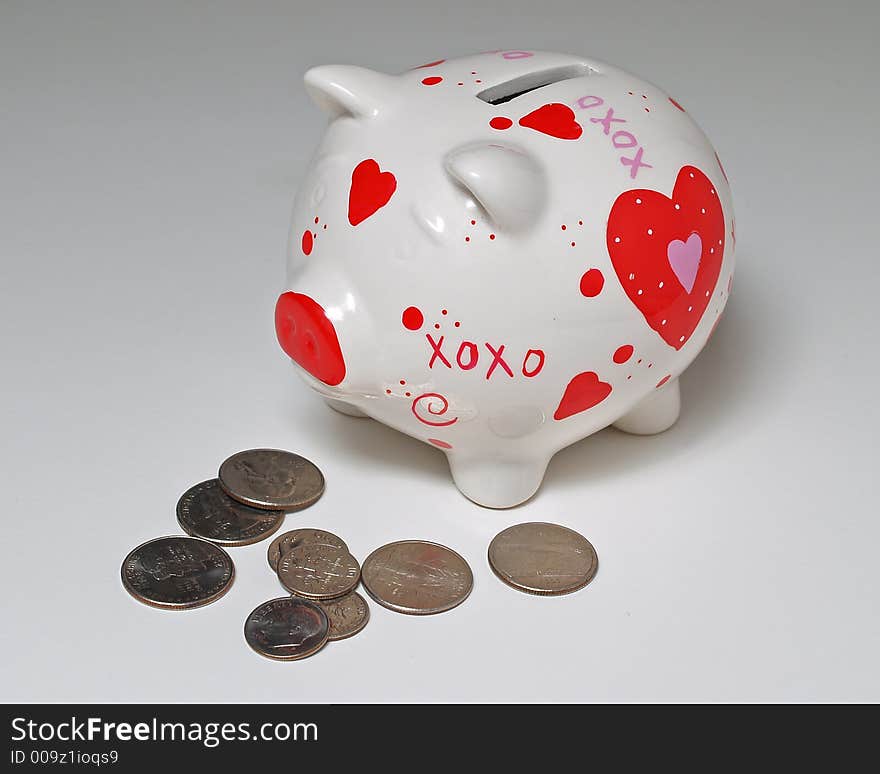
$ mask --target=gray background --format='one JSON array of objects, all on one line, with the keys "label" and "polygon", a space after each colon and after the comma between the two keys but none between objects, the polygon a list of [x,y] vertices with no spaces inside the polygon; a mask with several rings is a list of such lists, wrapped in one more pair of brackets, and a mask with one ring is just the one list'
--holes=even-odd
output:
[{"label": "gray background", "polygon": [[[2,413],[2,697],[6,700],[331,700],[880,700],[878,576],[877,242],[878,4],[866,2],[522,2],[55,2],[0,2],[0,302]],[[664,86],[702,123],[726,165],[737,206],[738,268],[732,301],[716,336],[683,378],[683,416],[674,430],[647,440],[606,430],[558,454],[536,499],[512,512],[480,510],[453,489],[442,453],[371,422],[346,418],[327,410],[296,380],[273,335],[272,310],[281,282],[292,193],[326,120],[305,97],[300,76],[312,63],[347,62],[396,72],[426,61],[487,49],[525,47],[587,54],[625,66]],[[279,664],[252,655],[240,633],[248,611],[280,590],[265,562],[265,543],[232,550],[239,578],[222,602],[190,613],[166,613],[136,604],[119,585],[119,565],[131,546],[176,530],[174,502],[189,485],[212,476],[227,454],[258,444],[300,450],[323,467],[329,487],[316,507],[287,519],[285,527],[320,526],[341,534],[359,558],[392,539],[420,537],[451,545],[470,560],[477,584],[468,602],[450,614],[414,620],[372,605],[373,620],[362,634],[301,663]],[[518,594],[497,581],[486,566],[485,547],[499,529],[527,519],[558,521],[586,533],[600,552],[601,569],[590,588],[569,598],[543,599]]]}]

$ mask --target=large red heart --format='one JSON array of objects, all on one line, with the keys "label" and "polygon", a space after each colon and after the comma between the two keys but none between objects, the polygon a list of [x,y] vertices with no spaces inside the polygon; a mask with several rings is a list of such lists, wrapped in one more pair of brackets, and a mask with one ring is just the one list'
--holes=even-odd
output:
[{"label": "large red heart", "polygon": [[558,138],[571,140],[578,139],[582,133],[582,127],[575,119],[574,113],[570,107],[560,103],[546,104],[518,120],[520,125]]},{"label": "large red heart", "polygon": [[617,197],[609,214],[606,237],[607,247],[616,273],[627,295],[643,315],[650,326],[673,348],[681,349],[695,330],[709,302],[719,276],[725,241],[725,224],[723,211],[714,185],[703,172],[692,166],[684,166],[679,172],[670,198],[656,191],[644,189],[629,190]]},{"label": "large red heart", "polygon": [[612,391],[611,385],[600,380],[594,371],[580,373],[569,382],[554,415],[554,419],[558,421],[591,408],[604,400]]},{"label": "large red heart", "polygon": [[349,199],[349,221],[353,227],[371,216],[380,208],[387,204],[396,189],[396,177],[390,172],[381,172],[378,163],[373,159],[364,159],[353,169]]}]

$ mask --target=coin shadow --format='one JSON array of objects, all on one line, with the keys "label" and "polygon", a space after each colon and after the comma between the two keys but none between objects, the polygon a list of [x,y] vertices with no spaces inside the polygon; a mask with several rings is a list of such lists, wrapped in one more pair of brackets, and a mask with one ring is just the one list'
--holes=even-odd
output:
[{"label": "coin shadow", "polygon": [[795,319],[780,316],[785,308],[773,294],[779,292],[778,288],[770,288],[760,275],[761,262],[743,255],[739,260],[734,289],[720,324],[704,349],[681,377],[681,417],[671,429],[655,436],[633,436],[610,427],[557,453],[549,465],[541,490],[589,486],[590,481],[630,477],[655,464],[668,464],[669,459],[711,450],[723,438],[728,439],[748,435],[794,388],[798,362],[809,355],[797,332]]}]

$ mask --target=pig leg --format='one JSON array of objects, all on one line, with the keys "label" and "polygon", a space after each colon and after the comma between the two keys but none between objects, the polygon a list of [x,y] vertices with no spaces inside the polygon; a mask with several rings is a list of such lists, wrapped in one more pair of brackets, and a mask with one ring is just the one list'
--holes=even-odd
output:
[{"label": "pig leg", "polygon": [[334,410],[342,414],[349,416],[361,418],[369,417],[369,416],[355,406],[339,400],[330,398],[324,398],[325,403]]},{"label": "pig leg", "polygon": [[507,508],[515,506],[529,499],[537,490],[542,481],[550,457],[536,456],[525,459],[519,458],[504,458],[501,454],[477,456],[466,456],[451,450],[447,455],[454,482],[458,488],[465,496],[481,506],[492,508]]},{"label": "pig leg", "polygon": [[641,435],[649,435],[662,432],[670,428],[678,419],[680,412],[680,395],[678,378],[669,381],[646,397],[629,412],[612,425],[616,428],[627,433]]}]

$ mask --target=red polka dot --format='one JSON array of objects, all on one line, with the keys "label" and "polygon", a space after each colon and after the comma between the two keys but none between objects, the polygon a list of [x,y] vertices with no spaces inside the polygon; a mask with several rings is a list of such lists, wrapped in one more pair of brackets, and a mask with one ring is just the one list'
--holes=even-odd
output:
[{"label": "red polka dot", "polygon": [[454,326],[456,327],[460,327],[460,321],[455,321]]},{"label": "red polka dot", "polygon": [[411,397],[411,392],[407,391],[406,393],[405,391],[405,397]]},{"label": "red polka dot", "polygon": [[476,223],[476,221],[474,220],[472,220],[470,221],[471,225],[475,225]]},{"label": "red polka dot", "polygon": [[311,231],[305,230],[302,236],[302,241],[301,245],[303,253],[308,256],[312,252],[313,246],[313,235]]},{"label": "red polka dot", "polygon": [[613,358],[614,363],[621,364],[627,362],[632,355],[634,350],[633,345],[621,345],[614,353]]},{"label": "red polka dot", "polygon": [[495,238],[495,234],[490,234],[489,237],[490,240],[494,240]]},{"label": "red polka dot", "polygon": [[574,241],[573,240],[570,244],[571,247],[575,247],[576,246],[576,242]]},{"label": "red polka dot", "polygon": [[392,393],[391,389],[387,389],[385,390],[386,394],[390,395]]},{"label": "red polka dot", "polygon": [[402,318],[402,322],[405,328],[412,330],[416,330],[420,329],[424,321],[424,317],[421,311],[416,307],[412,306],[403,311]]},{"label": "red polka dot", "polygon": [[427,77],[422,80],[422,84],[429,86],[438,84],[442,82],[443,78],[439,76],[430,76],[432,77]]},{"label": "red polka dot", "polygon": [[466,242],[469,242],[470,241],[470,237],[468,236],[466,236],[465,239]]},{"label": "red polka dot", "polygon": [[591,298],[597,296],[601,291],[604,285],[604,277],[600,269],[592,268],[583,275],[580,282],[580,290],[583,295]]},{"label": "red polka dot", "polygon": [[444,309],[442,309],[441,312],[442,315],[446,315],[448,314],[448,310]]},{"label": "red polka dot", "polygon": [[493,129],[500,130],[506,130],[512,126],[512,120],[506,117],[496,117],[490,120],[489,124]]},{"label": "red polka dot", "polygon": [[656,388],[660,388],[661,387],[668,382],[671,377],[671,374],[669,374],[664,377],[657,383]]},{"label": "red polka dot", "polygon": [[441,326],[440,325],[439,323],[435,323],[434,327],[439,330]]},{"label": "red polka dot", "polygon": [[686,112],[684,108],[674,99],[671,97],[669,97],[669,101],[677,108],[682,112]]},{"label": "red polka dot", "polygon": [[429,437],[428,441],[432,444],[440,448],[447,449],[453,449],[452,445],[444,441],[438,439],[430,438]]},{"label": "red polka dot", "polygon": [[567,228],[565,224],[562,224],[560,229],[564,231]]},{"label": "red polka dot", "polygon": [[314,223],[317,224],[319,223],[319,217],[316,216],[314,220]]},{"label": "red polka dot", "polygon": [[400,380],[399,383],[401,385],[405,385],[406,383],[406,381],[404,380]]}]

